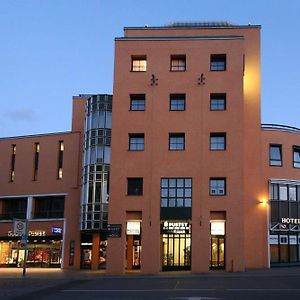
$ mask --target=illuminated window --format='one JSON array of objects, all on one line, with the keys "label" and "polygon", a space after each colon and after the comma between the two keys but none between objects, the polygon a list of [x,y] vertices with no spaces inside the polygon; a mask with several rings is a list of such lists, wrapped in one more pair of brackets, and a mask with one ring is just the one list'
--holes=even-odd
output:
[{"label": "illuminated window", "polygon": [[40,145],[39,143],[35,143],[35,147],[34,162],[34,173],[33,180],[37,180],[38,171],[39,159]]},{"label": "illuminated window", "polygon": [[300,168],[300,147],[298,146],[294,146],[293,149],[293,164],[294,168]]},{"label": "illuminated window", "polygon": [[131,71],[138,72],[145,72],[147,69],[147,63],[146,56],[132,56],[132,60]]},{"label": "illuminated window", "polygon": [[224,178],[210,178],[210,195],[214,196],[217,195],[225,195],[226,193],[226,179]]},{"label": "illuminated window", "polygon": [[269,150],[269,162],[270,166],[282,166],[282,147],[281,145],[277,145],[271,144]]},{"label": "illuminated window", "polygon": [[213,54],[211,55],[210,66],[210,70],[213,71],[225,71],[226,69],[226,54]]},{"label": "illuminated window", "polygon": [[210,150],[225,150],[226,148],[226,133],[211,133],[210,136]]},{"label": "illuminated window", "polygon": [[226,94],[210,94],[210,110],[213,111],[221,111],[226,110]]},{"label": "illuminated window", "polygon": [[63,161],[64,147],[65,149],[64,143],[63,141],[59,141],[59,145],[58,158],[58,171],[57,175],[58,179],[62,179],[63,177]]},{"label": "illuminated window", "polygon": [[15,179],[15,168],[16,152],[16,145],[14,145],[16,144],[12,145],[12,150],[11,163],[11,167],[10,180],[12,183]]},{"label": "illuminated window", "polygon": [[171,55],[171,63],[170,70],[173,71],[186,71],[186,56],[184,55]]}]

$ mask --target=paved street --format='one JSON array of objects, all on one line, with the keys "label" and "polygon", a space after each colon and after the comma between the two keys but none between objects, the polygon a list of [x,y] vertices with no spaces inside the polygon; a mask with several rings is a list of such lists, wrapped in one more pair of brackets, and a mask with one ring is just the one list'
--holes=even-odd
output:
[{"label": "paved street", "polygon": [[109,299],[153,299],[157,300],[164,299],[189,299],[193,300],[206,299],[300,299],[300,268],[285,268],[281,269],[250,271],[243,273],[215,273],[194,275],[189,273],[163,273],[157,276],[138,276],[134,273],[123,276],[109,277],[100,272],[82,271],[75,271],[45,270],[29,269],[26,279],[21,277],[21,270],[0,270],[0,299],[24,299],[44,299],[84,300]]}]

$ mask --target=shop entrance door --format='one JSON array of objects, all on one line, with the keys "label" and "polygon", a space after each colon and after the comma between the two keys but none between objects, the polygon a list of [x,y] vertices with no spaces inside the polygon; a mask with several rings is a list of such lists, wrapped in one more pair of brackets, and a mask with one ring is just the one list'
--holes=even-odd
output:
[{"label": "shop entrance door", "polygon": [[225,267],[225,240],[224,236],[211,236],[210,245],[211,253],[210,264],[210,268],[213,269],[224,269]]},{"label": "shop entrance door", "polygon": [[163,271],[176,270],[191,270],[191,234],[162,234],[162,267]]}]

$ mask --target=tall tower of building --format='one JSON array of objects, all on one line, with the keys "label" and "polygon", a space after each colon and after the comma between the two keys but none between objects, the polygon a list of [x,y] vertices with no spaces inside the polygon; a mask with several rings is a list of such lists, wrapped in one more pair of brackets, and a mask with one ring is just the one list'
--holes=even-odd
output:
[{"label": "tall tower of building", "polygon": [[205,272],[211,269],[225,269],[229,271],[241,271],[248,267],[263,267],[268,265],[267,251],[257,252],[256,248],[267,249],[267,238],[256,235],[257,228],[267,231],[266,212],[259,209],[257,204],[260,198],[267,193],[267,187],[260,182],[262,172],[259,154],[261,150],[260,131],[260,26],[242,26],[223,23],[177,23],[162,27],[143,27],[125,28],[125,36],[115,40],[114,101],[112,137],[111,188],[109,211],[109,222],[115,231],[119,225],[120,233],[109,238],[107,272],[113,274],[122,274],[125,269],[141,269],[141,273],[155,273],[166,270],[191,270],[195,272]]}]

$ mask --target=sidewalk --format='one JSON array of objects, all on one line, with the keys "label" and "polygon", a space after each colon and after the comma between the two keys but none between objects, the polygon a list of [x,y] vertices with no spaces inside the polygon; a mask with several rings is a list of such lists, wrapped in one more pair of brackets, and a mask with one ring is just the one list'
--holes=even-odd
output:
[{"label": "sidewalk", "polygon": [[[276,267],[278,268],[264,269],[253,269],[241,272],[212,271],[208,273],[191,273],[190,271],[162,272],[156,275],[146,275],[142,274],[138,271],[129,271],[124,275],[114,276],[106,275],[104,270],[90,271],[92,270],[64,270],[60,269],[38,268],[27,268],[25,278],[46,279],[72,279],[76,280],[85,279],[94,279],[99,277],[103,277],[107,278],[112,277],[133,278],[131,277],[139,278],[139,277],[143,278],[147,277],[152,278],[158,278],[156,277],[165,278],[176,277],[180,278],[197,277],[241,277],[282,276],[300,276],[300,267]],[[0,268],[0,279],[5,278],[23,278],[21,268]]]}]

